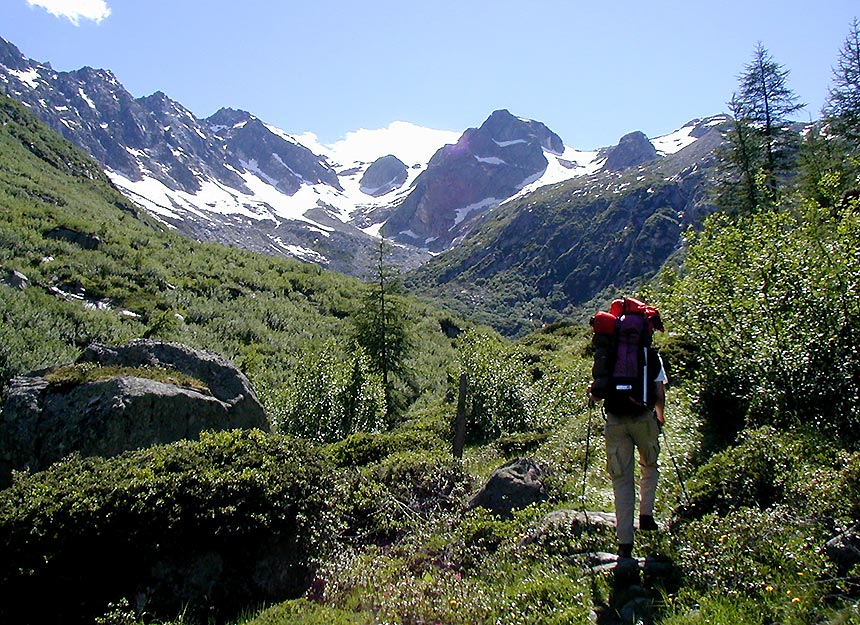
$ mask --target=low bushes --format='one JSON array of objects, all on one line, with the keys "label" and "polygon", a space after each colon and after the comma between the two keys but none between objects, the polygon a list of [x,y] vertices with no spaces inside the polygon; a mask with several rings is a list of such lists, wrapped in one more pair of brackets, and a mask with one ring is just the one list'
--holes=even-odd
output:
[{"label": "low bushes", "polygon": [[184,442],[127,453],[113,459],[71,457],[33,476],[17,475],[15,485],[0,494],[0,621],[20,623],[89,623],[122,598],[132,599],[138,612],[169,618],[184,613],[193,618],[223,620],[250,606],[299,596],[308,585],[311,562],[330,530],[328,474],[316,453],[304,443],[255,431],[203,434],[198,442]]}]

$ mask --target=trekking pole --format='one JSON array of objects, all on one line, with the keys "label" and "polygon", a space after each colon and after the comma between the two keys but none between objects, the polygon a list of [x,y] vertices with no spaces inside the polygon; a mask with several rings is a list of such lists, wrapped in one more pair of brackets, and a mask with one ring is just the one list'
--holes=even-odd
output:
[{"label": "trekking pole", "polygon": [[[586,534],[587,528],[589,522],[586,501],[588,470],[589,466],[590,446],[592,419],[596,403],[591,396],[589,386],[588,409],[587,414],[585,455],[583,465],[581,506],[584,518],[583,533],[584,537]],[[597,576],[593,563],[589,565],[590,583],[592,597],[596,603],[599,596],[599,590],[596,582]]]},{"label": "trekking pole", "polygon": [[585,455],[583,464],[582,487],[581,503],[583,512],[587,524],[588,518],[586,502],[587,481],[589,464],[592,417],[595,405],[594,400],[589,397],[588,404],[588,413],[586,429],[586,440]]},{"label": "trekking pole", "polygon": [[664,428],[661,428],[666,449],[669,454],[676,472],[684,499],[687,505],[691,507],[691,502],[685,486],[685,482],[675,456],[670,448],[667,435]]}]

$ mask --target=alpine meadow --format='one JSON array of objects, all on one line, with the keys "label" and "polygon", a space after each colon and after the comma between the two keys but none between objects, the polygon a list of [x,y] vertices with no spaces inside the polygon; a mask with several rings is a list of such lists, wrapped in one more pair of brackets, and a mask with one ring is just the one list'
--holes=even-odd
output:
[{"label": "alpine meadow", "polygon": [[[691,152],[644,160],[534,189],[455,225],[461,229],[430,259],[380,236],[361,255],[363,280],[308,262],[190,238],[121,192],[98,161],[0,89],[0,622],[136,625],[549,625],[645,623],[657,625],[860,625],[860,141],[860,22],[853,20],[835,63],[826,105],[814,123],[794,121],[803,105],[790,89],[789,72],[762,43],[755,46],[727,103],[730,111],[700,131],[719,129]],[[657,308],[667,331],[653,335],[668,376],[655,513],[658,531],[636,531],[634,557],[619,557],[602,409],[587,397],[595,362],[590,317],[624,294]],[[426,204],[403,201],[398,219],[413,228]],[[555,140],[543,125],[527,120],[529,128]],[[493,113],[494,124],[511,123],[506,111]]]}]

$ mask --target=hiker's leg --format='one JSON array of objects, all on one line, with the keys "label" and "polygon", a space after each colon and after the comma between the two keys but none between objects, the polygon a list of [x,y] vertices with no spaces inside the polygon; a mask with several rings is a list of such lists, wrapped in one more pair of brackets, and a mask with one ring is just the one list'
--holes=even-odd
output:
[{"label": "hiker's leg", "polygon": [[627,430],[626,424],[608,415],[605,430],[607,461],[607,468],[612,481],[614,494],[616,518],[616,536],[619,544],[633,544],[633,515],[635,499],[634,474],[634,465],[633,461],[634,443]]},{"label": "hiker's leg", "polygon": [[656,418],[650,413],[633,421],[630,429],[638,451],[640,472],[639,491],[639,515],[653,516],[656,492],[659,474],[659,468],[658,461],[660,449],[659,442],[659,428]]}]

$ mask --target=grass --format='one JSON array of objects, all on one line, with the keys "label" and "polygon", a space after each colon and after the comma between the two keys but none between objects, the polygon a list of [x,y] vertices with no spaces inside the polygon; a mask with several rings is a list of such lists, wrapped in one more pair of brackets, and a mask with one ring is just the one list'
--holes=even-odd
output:
[{"label": "grass", "polygon": [[44,377],[50,384],[60,386],[76,386],[121,377],[136,377],[148,379],[193,390],[200,393],[211,394],[208,385],[199,379],[169,367],[141,366],[132,367],[122,366],[101,366],[90,363],[76,363],[52,368]]}]

